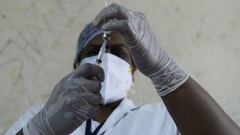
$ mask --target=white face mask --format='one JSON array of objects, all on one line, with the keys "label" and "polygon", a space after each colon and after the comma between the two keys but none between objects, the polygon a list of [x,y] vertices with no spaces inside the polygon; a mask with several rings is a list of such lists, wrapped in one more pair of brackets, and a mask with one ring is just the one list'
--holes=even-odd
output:
[{"label": "white face mask", "polygon": [[[127,96],[127,91],[130,90],[131,87],[133,82],[132,77],[131,71],[131,67],[127,62],[120,58],[114,55],[109,53],[105,53],[103,57],[102,63],[99,66],[103,68],[105,75],[105,79],[103,83],[102,81],[102,89],[101,87],[100,93],[103,99],[102,102],[103,105],[110,103],[112,103],[121,99],[122,99]],[[85,58],[81,61],[80,65],[83,64],[88,63],[95,64],[97,56],[94,56]]]}]

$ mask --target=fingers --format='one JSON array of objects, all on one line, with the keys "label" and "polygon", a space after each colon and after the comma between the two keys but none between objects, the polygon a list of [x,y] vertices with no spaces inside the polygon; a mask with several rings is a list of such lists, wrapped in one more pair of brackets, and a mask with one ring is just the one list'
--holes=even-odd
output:
[{"label": "fingers", "polygon": [[84,92],[86,93],[75,93],[75,95],[74,95],[78,101],[77,103],[79,103],[83,102],[83,100],[87,101],[85,102],[92,105],[99,105],[101,103],[102,99],[101,94],[100,96],[100,92],[99,94],[93,93],[86,91]]},{"label": "fingers", "polygon": [[101,85],[101,83],[99,81],[95,80],[90,80],[82,78],[80,79],[81,78],[76,78],[72,80],[74,84],[78,86],[79,87],[84,88],[84,89],[93,93],[100,93]]},{"label": "fingers", "polygon": [[127,41],[130,41],[134,39],[136,34],[138,33],[134,32],[136,31],[132,29],[135,27],[132,27],[128,20],[113,20],[115,21],[110,21],[103,25],[102,28],[105,31],[113,31],[121,33]]},{"label": "fingers", "polygon": [[96,26],[100,26],[106,22],[109,22],[107,21],[115,19],[120,20],[127,20],[128,18],[128,14],[129,10],[124,7],[117,4],[111,4],[111,5],[105,8],[101,11],[100,12],[96,17],[93,22],[94,25]]},{"label": "fingers", "polygon": [[[92,105],[99,105],[101,102],[102,98],[100,94],[101,84],[101,82],[99,82],[104,80],[104,74],[103,69],[98,66],[91,64],[87,63],[80,66],[74,73],[75,77],[74,76],[71,80],[71,89],[73,90],[72,94],[80,101],[84,100],[88,103]],[[98,79],[96,80],[92,79],[88,79],[88,78],[92,78],[94,77]]]},{"label": "fingers", "polygon": [[73,98],[71,99],[76,99],[80,102],[79,103],[83,101],[84,99],[88,103],[92,105],[97,105],[101,103],[102,98],[100,94],[101,85],[99,81],[94,81],[85,79],[81,78],[83,79],[76,79],[72,80],[74,86],[75,85],[72,90],[69,90]]},{"label": "fingers", "polygon": [[85,64],[84,64],[78,67],[74,72],[75,75],[77,76],[81,76],[85,78],[90,80],[94,80],[96,78],[98,81],[103,82],[104,80],[104,70],[99,66],[93,64],[87,63]]},{"label": "fingers", "polygon": [[121,33],[130,32],[129,26],[128,24],[128,20],[114,20],[110,21],[106,23],[102,26],[102,30],[107,31],[116,31]]}]

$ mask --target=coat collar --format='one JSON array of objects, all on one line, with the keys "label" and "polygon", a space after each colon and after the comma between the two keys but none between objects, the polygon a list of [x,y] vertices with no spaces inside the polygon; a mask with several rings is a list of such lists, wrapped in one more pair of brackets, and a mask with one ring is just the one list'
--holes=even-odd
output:
[{"label": "coat collar", "polygon": [[132,101],[126,98],[124,99],[123,99],[119,106],[113,111],[104,124],[100,130],[99,133],[100,134],[104,133],[106,130],[112,127],[119,122],[122,118],[126,116],[126,114],[132,110],[136,109],[134,108],[139,108],[135,106]]}]

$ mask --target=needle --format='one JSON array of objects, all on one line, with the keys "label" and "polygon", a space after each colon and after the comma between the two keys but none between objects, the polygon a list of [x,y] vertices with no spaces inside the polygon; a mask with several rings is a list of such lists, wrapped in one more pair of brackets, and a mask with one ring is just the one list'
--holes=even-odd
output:
[{"label": "needle", "polygon": [[108,6],[107,0],[104,0],[105,6],[105,7],[109,7]]}]

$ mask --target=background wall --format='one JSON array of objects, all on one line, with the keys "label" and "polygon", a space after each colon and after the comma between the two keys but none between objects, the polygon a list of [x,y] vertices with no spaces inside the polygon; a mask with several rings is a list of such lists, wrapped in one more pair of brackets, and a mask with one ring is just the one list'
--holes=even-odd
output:
[{"label": "background wall", "polygon": [[[76,43],[79,33],[88,22],[92,20],[95,16],[104,6],[103,0],[0,0],[0,133],[4,132],[22,113],[35,104],[46,101],[51,91],[57,82],[72,70],[72,64],[74,56]],[[240,125],[240,72],[239,68],[240,64],[240,7],[240,0],[130,0],[113,0],[110,2],[117,2],[131,9],[140,11],[145,13],[153,29],[162,45],[171,56],[173,57],[209,92],[232,118],[235,121]],[[130,97],[132,97],[136,103],[150,103],[160,101],[160,98],[156,94],[149,80],[139,73],[136,76],[135,91],[130,92]]]}]

